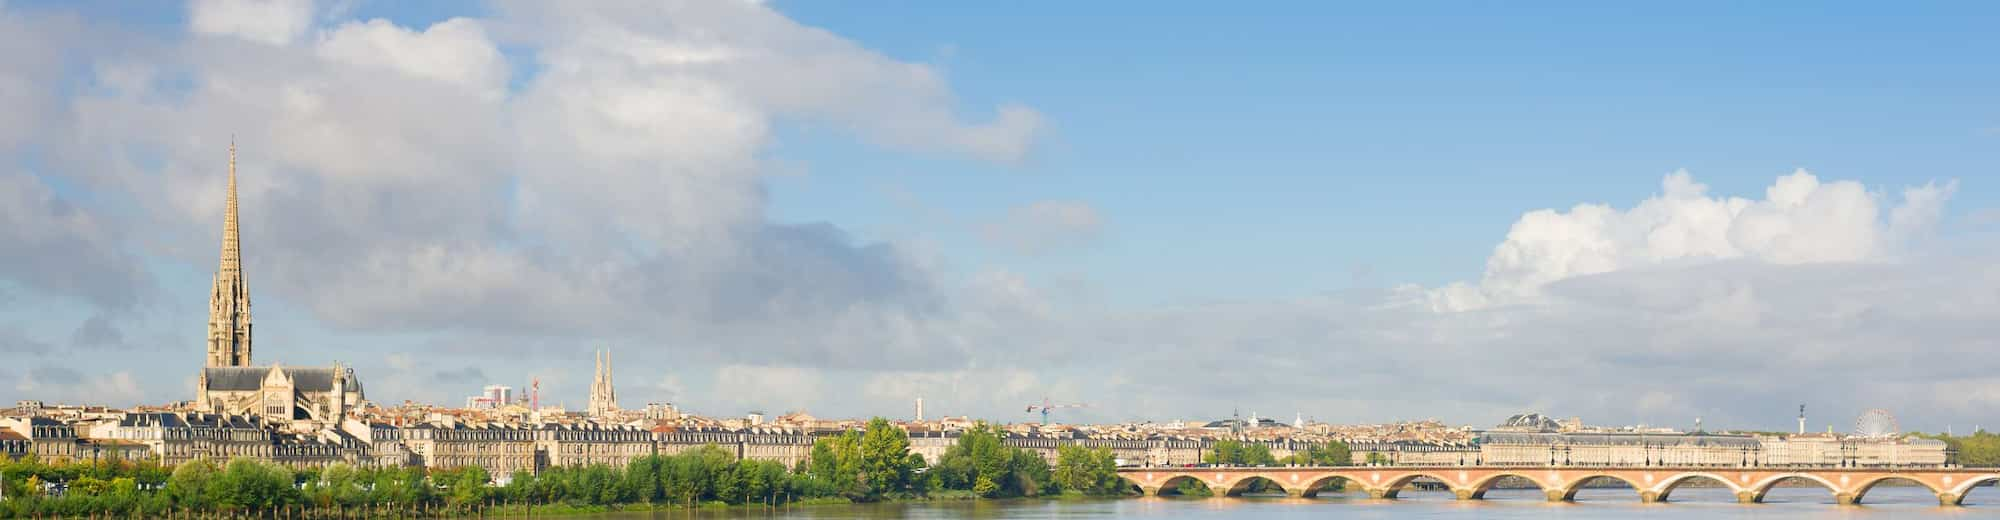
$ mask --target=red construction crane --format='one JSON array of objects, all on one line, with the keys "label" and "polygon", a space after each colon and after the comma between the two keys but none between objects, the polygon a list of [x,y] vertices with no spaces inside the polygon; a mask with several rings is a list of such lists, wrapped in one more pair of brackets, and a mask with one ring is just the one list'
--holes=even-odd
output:
[{"label": "red construction crane", "polygon": [[1066,408],[1081,408],[1088,407],[1088,404],[1078,403],[1058,404],[1052,403],[1046,396],[1041,404],[1031,404],[1026,407],[1026,412],[1031,413],[1039,411],[1042,417],[1042,424],[1045,425],[1049,424],[1049,417],[1052,410]]}]

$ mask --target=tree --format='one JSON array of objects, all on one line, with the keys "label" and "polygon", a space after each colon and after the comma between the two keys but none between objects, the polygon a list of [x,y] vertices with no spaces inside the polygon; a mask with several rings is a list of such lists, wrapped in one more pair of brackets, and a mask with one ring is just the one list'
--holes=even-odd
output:
[{"label": "tree", "polygon": [[456,475],[451,475],[447,482],[439,482],[449,487],[448,501],[459,508],[481,503],[487,498],[488,494],[487,486],[490,482],[490,476],[486,470],[479,466],[468,466],[459,470]]},{"label": "tree", "polygon": [[634,501],[651,503],[659,501],[665,497],[662,475],[663,469],[663,457],[655,454],[635,458],[629,463],[624,474],[624,484]]},{"label": "tree", "polygon": [[226,467],[214,480],[212,484],[218,491],[215,500],[216,505],[226,509],[260,510],[294,502],[296,490],[292,487],[293,478],[289,470],[276,465],[247,458],[237,458],[231,460]]},{"label": "tree", "polygon": [[861,479],[865,484],[870,500],[906,490],[910,471],[907,466],[909,441],[906,432],[879,416],[870,420],[859,444]]},{"label": "tree", "polygon": [[1095,495],[1110,495],[1123,493],[1122,480],[1117,476],[1115,457],[1108,448],[1087,449],[1077,445],[1066,444],[1058,446],[1058,460],[1053,470],[1053,479],[1063,491]]},{"label": "tree", "polygon": [[1214,442],[1210,451],[1203,456],[1204,462],[1214,464],[1268,466],[1277,463],[1266,444],[1254,442],[1245,442],[1224,439]]},{"label": "tree", "polygon": [[206,459],[198,459],[178,465],[167,480],[165,491],[179,507],[202,509],[210,507],[212,503],[209,491],[217,471],[213,463]]},{"label": "tree", "polygon": [[1032,497],[1056,491],[1054,479],[1047,461],[1037,454],[1025,450],[1011,449],[1010,454],[1006,491],[1011,495]]},{"label": "tree", "polygon": [[1352,465],[1351,451],[1344,442],[1335,441],[1322,445],[1313,445],[1288,457],[1279,462],[1286,464],[1306,466],[1347,466]]}]

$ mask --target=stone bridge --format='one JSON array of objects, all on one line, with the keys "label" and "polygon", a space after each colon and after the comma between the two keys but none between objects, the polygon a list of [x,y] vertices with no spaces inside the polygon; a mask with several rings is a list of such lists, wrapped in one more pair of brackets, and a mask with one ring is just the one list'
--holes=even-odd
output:
[{"label": "stone bridge", "polygon": [[1681,485],[1702,480],[1730,489],[1741,503],[1761,502],[1766,494],[1782,481],[1811,482],[1829,490],[1839,505],[1859,504],[1868,491],[1881,483],[1894,481],[1918,484],[1936,494],[1941,505],[1960,505],[1968,490],[1983,483],[2000,482],[2000,468],[1919,469],[1719,467],[1504,467],[1482,466],[1452,467],[1280,467],[1120,468],[1119,475],[1151,497],[1188,479],[1203,482],[1217,497],[1241,494],[1260,478],[1294,497],[1311,497],[1338,481],[1349,481],[1374,498],[1391,499],[1421,477],[1440,482],[1460,500],[1480,499],[1505,477],[1517,477],[1540,488],[1549,501],[1571,501],[1590,480],[1611,479],[1629,485],[1643,502],[1663,502]]}]

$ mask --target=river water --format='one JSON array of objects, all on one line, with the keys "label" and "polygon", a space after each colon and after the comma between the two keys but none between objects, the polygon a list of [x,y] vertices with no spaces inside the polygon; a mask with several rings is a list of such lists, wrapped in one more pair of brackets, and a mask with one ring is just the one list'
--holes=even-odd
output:
[{"label": "river water", "polygon": [[1862,506],[1836,506],[1830,493],[1821,488],[1785,487],[1773,489],[1762,504],[1738,504],[1729,490],[1718,488],[1683,488],[1675,491],[1671,503],[1642,504],[1632,489],[1587,489],[1580,492],[1575,503],[1548,503],[1537,489],[1494,489],[1483,500],[1457,501],[1448,492],[1405,490],[1397,500],[1372,500],[1361,494],[1330,494],[1311,499],[1292,499],[1281,496],[1210,499],[1150,498],[1087,500],[1015,500],[813,506],[771,511],[739,509],[603,515],[589,518],[625,520],[654,519],[729,519],[783,517],[837,520],[922,519],[1225,519],[1310,519],[1347,518],[1370,519],[1458,518],[1473,519],[1571,519],[1576,520],[1626,518],[1675,519],[1805,519],[2000,518],[2000,489],[1985,487],[1974,489],[1962,507],[1939,507],[1934,495],[1922,488],[1881,486],[1869,491]]}]

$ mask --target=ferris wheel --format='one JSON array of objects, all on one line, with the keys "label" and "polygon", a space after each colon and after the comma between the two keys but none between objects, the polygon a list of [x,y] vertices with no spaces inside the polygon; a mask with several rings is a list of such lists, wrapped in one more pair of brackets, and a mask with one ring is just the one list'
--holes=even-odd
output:
[{"label": "ferris wheel", "polygon": [[1857,418],[1855,425],[1855,435],[1868,438],[1884,438],[1893,436],[1899,433],[1899,426],[1894,416],[1885,409],[1869,409]]}]

